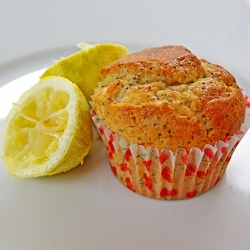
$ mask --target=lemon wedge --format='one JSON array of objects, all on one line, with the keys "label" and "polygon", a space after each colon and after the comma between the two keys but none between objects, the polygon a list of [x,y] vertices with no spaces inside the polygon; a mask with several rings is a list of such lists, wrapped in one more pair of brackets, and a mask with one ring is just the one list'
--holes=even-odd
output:
[{"label": "lemon wedge", "polygon": [[5,121],[3,131],[2,159],[10,176],[22,178],[43,176],[56,174],[67,171],[77,166],[78,164],[83,162],[84,157],[88,154],[93,142],[92,125],[89,107],[85,97],[78,87],[67,79],[60,77],[52,76],[44,78],[24,93],[23,93],[18,101],[14,104]]},{"label": "lemon wedge", "polygon": [[129,51],[125,46],[118,44],[106,43],[93,45],[85,43],[81,43],[77,45],[81,50],[69,56],[57,61],[53,65],[46,69],[40,78],[51,75],[64,77],[68,79],[74,83],[78,85],[88,101],[90,101],[94,91],[94,88],[96,88],[98,83],[101,79],[99,73],[101,68],[118,59],[127,55]]}]

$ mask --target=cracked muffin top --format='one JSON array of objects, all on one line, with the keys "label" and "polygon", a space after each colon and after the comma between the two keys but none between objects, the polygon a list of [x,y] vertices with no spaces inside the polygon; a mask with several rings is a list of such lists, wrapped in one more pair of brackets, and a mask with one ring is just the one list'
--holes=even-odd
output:
[{"label": "cracked muffin top", "polygon": [[134,143],[140,144],[146,147],[155,146],[159,149],[168,148],[174,151],[181,147],[188,151],[193,147],[203,148],[207,144],[213,145],[219,140],[225,141],[227,136],[232,135],[239,129],[244,120],[245,114],[245,101],[241,90],[237,84],[235,79],[229,72],[219,65],[212,64],[203,59],[199,59],[183,46],[165,46],[156,48],[151,48],[131,54],[108,65],[101,70],[102,80],[95,91],[93,99],[94,109],[101,120],[114,132]]}]

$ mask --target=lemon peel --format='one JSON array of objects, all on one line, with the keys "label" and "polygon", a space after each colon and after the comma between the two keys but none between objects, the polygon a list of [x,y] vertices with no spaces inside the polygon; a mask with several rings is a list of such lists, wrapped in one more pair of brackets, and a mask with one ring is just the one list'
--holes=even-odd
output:
[{"label": "lemon peel", "polygon": [[41,79],[38,83],[22,94],[18,101],[14,104],[5,121],[3,131],[2,159],[7,171],[10,176],[22,178],[43,176],[56,174],[67,171],[77,166],[78,164],[83,162],[84,158],[88,153],[93,143],[92,124],[89,106],[83,94],[78,87],[67,79],[61,77],[52,76]]},{"label": "lemon peel", "polygon": [[82,43],[76,44],[81,50],[57,61],[51,66],[45,70],[45,72],[39,77],[42,78],[50,75],[57,76],[61,76],[66,78],[78,85],[78,86],[86,97],[87,101],[91,101],[91,95],[93,95],[94,90],[101,79],[99,73],[101,68],[116,60],[129,54],[129,50],[124,46],[119,44],[106,43],[91,45],[93,44]]}]

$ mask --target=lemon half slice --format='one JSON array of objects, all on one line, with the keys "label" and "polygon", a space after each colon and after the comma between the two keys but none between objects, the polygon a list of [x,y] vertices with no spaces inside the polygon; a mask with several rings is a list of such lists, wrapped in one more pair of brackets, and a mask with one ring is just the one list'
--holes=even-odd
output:
[{"label": "lemon half slice", "polygon": [[89,106],[84,96],[78,87],[67,79],[60,77],[46,77],[40,81],[22,95],[18,101],[14,104],[5,121],[3,132],[3,148],[2,159],[10,176],[20,177],[34,177],[51,175],[67,171],[77,166],[78,164],[83,162],[84,157],[88,154],[93,142],[92,127],[91,117],[89,111]]},{"label": "lemon half slice", "polygon": [[81,43],[77,45],[82,50],[73,54],[58,61],[47,69],[45,71],[41,76],[41,78],[51,75],[64,77],[77,84],[85,96],[88,102],[91,100],[90,96],[92,95],[98,83],[101,79],[99,73],[101,68],[118,59],[125,56],[129,53],[128,49],[124,46],[119,44],[115,44],[109,43],[105,44],[97,44],[93,45],[85,43]]}]

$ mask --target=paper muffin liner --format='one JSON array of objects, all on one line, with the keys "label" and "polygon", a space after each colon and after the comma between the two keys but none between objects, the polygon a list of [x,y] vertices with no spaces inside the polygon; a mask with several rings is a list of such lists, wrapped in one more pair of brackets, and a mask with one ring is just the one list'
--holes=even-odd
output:
[{"label": "paper muffin liner", "polygon": [[220,181],[237,146],[250,126],[250,103],[248,100],[248,96],[244,96],[247,105],[245,121],[242,125],[240,130],[236,131],[235,136],[229,136],[225,142],[219,140],[214,146],[208,144],[201,150],[195,147],[191,149],[189,153],[184,148],[179,148],[175,154],[169,149],[163,149],[159,151],[156,147],[145,148],[144,146],[132,143],[113,132],[99,119],[93,108],[92,113],[92,118],[106,147],[111,169],[114,174],[122,184],[132,191],[147,197],[166,200],[179,200],[194,197],[206,192],[216,185]]}]

